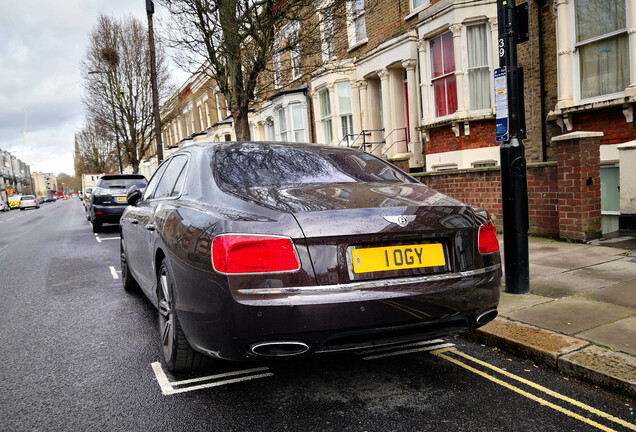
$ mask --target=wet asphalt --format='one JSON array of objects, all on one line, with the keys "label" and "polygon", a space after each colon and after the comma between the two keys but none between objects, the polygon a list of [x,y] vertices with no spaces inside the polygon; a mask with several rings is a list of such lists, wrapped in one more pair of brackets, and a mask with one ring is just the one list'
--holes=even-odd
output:
[{"label": "wet asphalt", "polygon": [[[539,365],[458,337],[448,337],[434,344],[452,350],[435,355],[430,350],[366,360],[361,353],[318,357],[311,360],[240,364],[219,362],[210,370],[187,375],[165,375],[169,382],[202,379],[192,384],[173,387],[187,390],[182,393],[165,395],[151,363],[162,361],[154,307],[140,294],[126,294],[109,267],[119,270],[117,227],[108,227],[96,238],[85,219],[79,199],[47,204],[35,211],[0,213],[0,431],[67,431],[90,430],[131,431],[483,431],[581,431],[612,430],[634,430],[633,400],[576,380]],[[222,385],[228,378],[219,374],[260,368],[266,376]],[[212,387],[188,390],[194,386],[214,382],[222,384]],[[586,406],[601,411],[605,416],[590,412]],[[248,377],[257,374],[242,372],[234,376]],[[521,382],[500,371],[528,381]],[[554,393],[546,394],[537,384]]]}]

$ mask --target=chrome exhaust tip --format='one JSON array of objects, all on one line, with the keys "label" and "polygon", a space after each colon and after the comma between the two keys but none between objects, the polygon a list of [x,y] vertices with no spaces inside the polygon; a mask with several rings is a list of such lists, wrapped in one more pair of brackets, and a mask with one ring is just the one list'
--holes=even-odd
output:
[{"label": "chrome exhaust tip", "polygon": [[295,341],[272,341],[268,342],[261,342],[253,344],[249,347],[249,352],[254,355],[266,357],[283,357],[294,356],[302,354],[309,350],[309,346],[303,342]]},{"label": "chrome exhaust tip", "polygon": [[495,319],[495,318],[498,314],[498,312],[496,308],[492,308],[478,315],[475,321],[477,325],[481,326]]}]

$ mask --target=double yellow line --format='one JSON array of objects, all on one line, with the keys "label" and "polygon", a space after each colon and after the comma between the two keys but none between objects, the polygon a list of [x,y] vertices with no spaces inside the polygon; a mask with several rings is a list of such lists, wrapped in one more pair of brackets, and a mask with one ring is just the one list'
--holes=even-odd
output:
[{"label": "double yellow line", "polygon": [[587,411],[593,414],[632,430],[636,431],[636,425],[632,424],[575,400],[560,394],[540,385],[503,370],[459,351],[455,348],[446,348],[430,352],[432,354],[444,359],[517,393],[541,404],[601,430],[609,432],[616,432],[615,430],[580,415],[574,412],[541,398],[490,375],[467,364],[448,354],[465,358],[469,361],[494,371],[509,378],[520,382],[544,393],[550,396],[563,401]]}]

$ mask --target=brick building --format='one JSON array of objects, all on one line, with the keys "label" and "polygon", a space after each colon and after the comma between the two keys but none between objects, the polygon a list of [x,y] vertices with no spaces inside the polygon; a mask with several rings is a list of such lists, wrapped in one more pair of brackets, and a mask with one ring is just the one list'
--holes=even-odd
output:
[{"label": "brick building", "polygon": [[[323,66],[308,70],[301,67],[312,56],[301,48],[273,58],[271,81],[275,90],[258,101],[249,117],[252,139],[279,141],[313,141],[326,144],[357,146],[401,165],[442,191],[489,209],[500,220],[499,146],[495,139],[495,117],[493,71],[498,65],[497,0],[360,0],[348,3],[346,11],[324,10],[319,14]],[[633,118],[636,90],[636,0],[528,0],[530,40],[518,45],[519,64],[524,70],[525,86],[526,146],[531,231],[583,240],[597,233],[633,228],[636,215],[636,170],[626,168],[636,160],[636,128]],[[218,141],[233,139],[232,119],[216,86],[201,75],[194,75],[164,108],[164,143],[169,149],[206,135]],[[282,39],[300,29],[292,23],[280,31]]]}]

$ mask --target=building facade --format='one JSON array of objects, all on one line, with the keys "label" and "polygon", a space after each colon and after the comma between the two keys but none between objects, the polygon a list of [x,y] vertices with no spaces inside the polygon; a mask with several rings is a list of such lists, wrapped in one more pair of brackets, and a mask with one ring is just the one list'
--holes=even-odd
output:
[{"label": "building facade", "polygon": [[6,202],[9,196],[14,195],[33,194],[33,182],[31,177],[30,166],[23,162],[8,151],[0,149],[0,198]]},{"label": "building facade", "polygon": [[[349,2],[343,16],[328,9],[321,10],[322,66],[307,70],[295,67],[309,60],[302,48],[273,58],[271,80],[275,90],[256,102],[250,116],[251,138],[259,140],[309,142],[358,147],[394,162],[414,173],[449,173],[456,175],[500,168],[500,147],[495,138],[494,69],[499,67],[497,0],[382,0]],[[575,188],[582,199],[557,200],[544,210],[558,216],[558,206],[564,218],[593,219],[584,230],[610,232],[620,229],[633,229],[636,216],[636,170],[628,169],[635,156],[636,126],[633,119],[636,91],[636,0],[526,0],[529,14],[529,40],[518,45],[519,66],[523,68],[526,128],[526,158],[529,164],[546,164],[551,190],[563,199]],[[167,151],[204,137],[217,141],[234,140],[231,116],[217,87],[201,74],[193,76],[164,108],[163,138]],[[569,177],[555,167],[560,158],[576,158],[584,184],[551,183],[559,177],[566,181]],[[566,213],[569,203],[599,198],[600,204],[587,205],[598,218],[584,213]],[[491,183],[468,196],[477,197],[498,189]],[[564,148],[573,140],[587,143],[591,138],[595,144]],[[280,33],[283,38],[298,28],[288,26]],[[155,170],[149,161],[148,172]],[[472,182],[461,187],[471,189]]]}]

